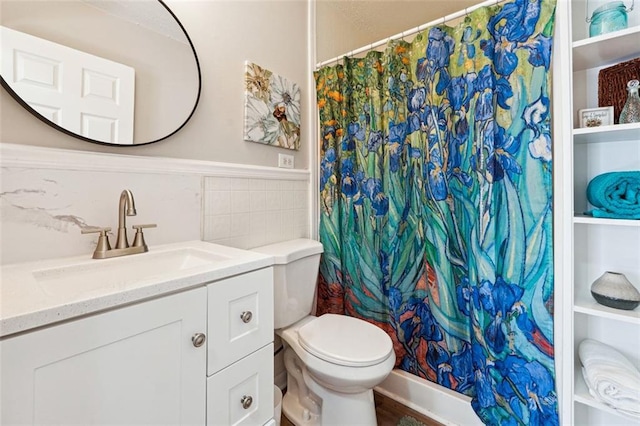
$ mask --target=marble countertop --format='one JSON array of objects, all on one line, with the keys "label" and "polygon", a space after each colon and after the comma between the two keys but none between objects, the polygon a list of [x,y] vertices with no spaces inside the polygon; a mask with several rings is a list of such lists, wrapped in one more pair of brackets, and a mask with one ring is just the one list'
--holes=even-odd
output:
[{"label": "marble countertop", "polygon": [[190,241],[153,247],[146,253],[101,260],[91,259],[91,255],[8,265],[1,267],[0,303],[0,337],[5,337],[62,321],[197,287],[232,276],[267,267],[273,264],[272,256],[200,241]]}]

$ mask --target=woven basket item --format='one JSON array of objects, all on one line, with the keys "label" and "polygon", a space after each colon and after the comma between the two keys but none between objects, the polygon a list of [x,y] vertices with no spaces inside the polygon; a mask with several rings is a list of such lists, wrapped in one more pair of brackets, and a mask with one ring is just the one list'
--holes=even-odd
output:
[{"label": "woven basket item", "polygon": [[598,77],[598,107],[614,106],[614,123],[618,123],[620,113],[626,102],[627,96],[627,82],[634,79],[640,80],[640,58],[637,58],[600,70]]}]

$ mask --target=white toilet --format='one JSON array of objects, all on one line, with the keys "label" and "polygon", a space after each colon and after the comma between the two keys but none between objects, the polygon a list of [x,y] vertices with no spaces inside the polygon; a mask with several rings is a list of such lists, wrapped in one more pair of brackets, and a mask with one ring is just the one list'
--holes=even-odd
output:
[{"label": "white toilet", "polygon": [[282,408],[286,416],[296,425],[377,425],[372,389],[386,378],[394,366],[395,356],[391,339],[383,330],[362,320],[347,316],[328,314],[317,317],[311,315],[315,293],[319,262],[323,247],[319,242],[306,239],[298,239],[256,248],[252,250],[275,256],[274,277],[275,329],[285,343],[285,366],[288,375],[287,388]]}]

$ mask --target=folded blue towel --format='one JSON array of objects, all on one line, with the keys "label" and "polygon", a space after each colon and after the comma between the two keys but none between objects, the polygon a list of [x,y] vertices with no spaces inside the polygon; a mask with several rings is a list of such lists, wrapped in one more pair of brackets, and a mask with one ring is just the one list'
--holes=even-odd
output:
[{"label": "folded blue towel", "polygon": [[587,197],[589,201],[595,208],[586,213],[595,217],[606,218],[633,219],[640,219],[640,171],[624,171],[622,172],[611,172],[602,174],[597,176],[590,181],[587,188]]}]

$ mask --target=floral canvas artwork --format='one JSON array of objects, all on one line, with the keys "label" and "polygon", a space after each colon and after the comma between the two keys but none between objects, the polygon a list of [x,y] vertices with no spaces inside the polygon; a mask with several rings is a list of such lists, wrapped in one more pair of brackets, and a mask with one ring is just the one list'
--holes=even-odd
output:
[{"label": "floral canvas artwork", "polygon": [[244,140],[291,149],[299,150],[300,136],[300,90],[298,85],[253,63],[246,62],[245,83],[246,90],[245,106]]}]

